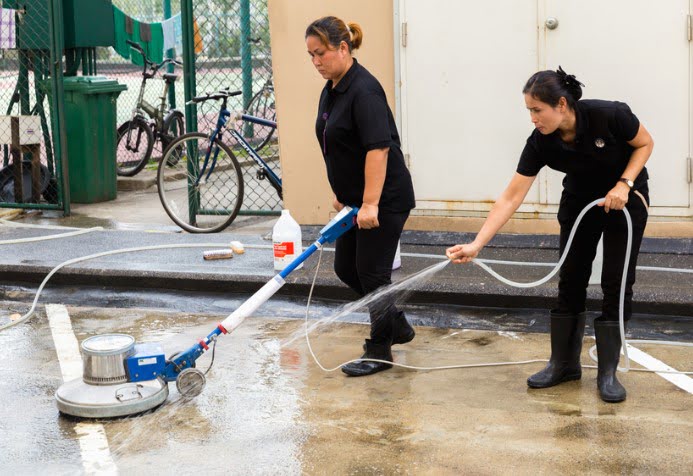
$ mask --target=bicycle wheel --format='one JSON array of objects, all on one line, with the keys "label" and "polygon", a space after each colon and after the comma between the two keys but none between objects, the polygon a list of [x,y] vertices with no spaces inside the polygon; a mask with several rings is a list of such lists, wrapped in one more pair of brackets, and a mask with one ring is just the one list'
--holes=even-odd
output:
[{"label": "bicycle wheel", "polygon": [[134,120],[123,123],[118,129],[117,135],[116,162],[117,174],[121,176],[134,176],[142,170],[151,156],[153,147],[153,135],[149,126],[143,119],[135,118]]},{"label": "bicycle wheel", "polygon": [[163,153],[171,142],[178,137],[184,135],[184,123],[182,115],[175,115],[165,127],[166,129],[159,136],[159,142],[154,147],[153,156],[159,161]]},{"label": "bicycle wheel", "polygon": [[[165,211],[174,222],[186,231],[193,233],[218,232],[230,225],[239,212],[243,200],[244,188],[242,170],[236,158],[228,146],[218,141],[212,144],[208,136],[201,133],[188,133],[174,140],[165,151],[159,163],[157,175],[157,184],[159,196]],[[204,164],[206,155],[211,148],[211,152],[206,168]],[[215,152],[217,156],[216,163],[212,163]]]},{"label": "bicycle wheel", "polygon": [[[255,94],[251,100],[246,111],[247,114],[253,116],[274,121],[276,121],[276,116],[274,92],[273,86],[270,83]],[[254,148],[259,151],[269,143],[275,133],[276,129],[268,126],[264,126],[256,124],[252,124],[253,135],[250,142],[254,144]],[[246,126],[250,127],[250,123]]]}]

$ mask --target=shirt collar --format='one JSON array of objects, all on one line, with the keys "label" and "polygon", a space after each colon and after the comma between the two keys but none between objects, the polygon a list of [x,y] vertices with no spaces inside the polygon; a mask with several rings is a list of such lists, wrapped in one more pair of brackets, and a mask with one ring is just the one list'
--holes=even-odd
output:
[{"label": "shirt collar", "polygon": [[332,88],[332,80],[328,80],[326,87],[329,91],[333,91],[338,93],[342,93],[346,92],[357,73],[360,66],[356,58],[353,58],[353,64],[336,86],[337,87]]},{"label": "shirt collar", "polygon": [[577,101],[575,106],[576,122],[576,138],[584,136],[589,127],[589,121],[587,112],[580,101]]}]

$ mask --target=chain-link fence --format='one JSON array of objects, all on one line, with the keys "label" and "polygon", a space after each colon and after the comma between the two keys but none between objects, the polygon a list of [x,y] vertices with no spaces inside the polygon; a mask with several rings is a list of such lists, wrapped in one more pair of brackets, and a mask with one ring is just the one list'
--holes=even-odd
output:
[{"label": "chain-link fence", "polygon": [[61,49],[55,48],[54,0],[2,0],[0,12],[0,115],[0,143],[2,147],[2,167],[0,171],[0,207],[63,209],[61,136],[62,122],[58,119],[62,102],[61,94],[51,94],[61,75],[62,61]]},{"label": "chain-link fence", "polygon": [[[143,65],[132,51],[118,46],[119,27],[126,28],[125,36],[143,45],[151,61],[159,63],[168,56],[183,61],[188,83],[179,79],[170,86],[165,96],[169,107],[178,109],[186,114],[186,132],[198,131],[208,133],[215,127],[220,103],[212,101],[194,106],[184,104],[187,98],[224,89],[243,91],[241,95],[229,98],[228,108],[273,120],[275,115],[267,7],[267,0],[132,0],[113,0],[116,11],[116,48],[99,48],[96,53],[98,73],[116,79],[129,87],[118,99],[118,125],[131,119],[136,109],[142,111],[142,99],[157,108],[164,93],[164,82],[160,75],[148,81],[142,91]],[[259,179],[262,174],[260,169],[244,149],[227,134],[223,137],[242,165],[245,189],[241,214],[277,213],[281,208],[281,199],[267,180]],[[278,130],[232,120],[227,126],[241,131],[248,142],[279,176]],[[185,58],[183,52],[183,31],[187,26],[192,34],[194,54]],[[150,162],[145,168],[154,171],[163,151],[161,141],[156,141]],[[167,30],[170,26],[174,31],[173,49],[165,49],[158,43],[157,36],[163,33],[163,43],[168,47]],[[182,77],[183,70],[168,64],[164,72],[175,73]],[[186,5],[192,8],[192,18],[181,11]],[[119,14],[125,18],[122,24],[117,20]]]},{"label": "chain-link fence", "polygon": [[[241,95],[229,99],[229,109],[245,110],[252,114],[275,121],[274,93],[273,89],[267,0],[211,0],[193,2],[193,29],[195,36],[195,51],[199,52],[195,58],[196,92],[200,94],[228,88],[232,91],[242,91]],[[237,144],[232,144],[232,149],[243,168],[245,185],[244,210],[281,210],[281,200],[267,180],[258,180],[259,169],[244,149]],[[279,176],[278,138],[277,131],[252,124],[236,122],[232,127],[241,128],[252,147],[261,147],[259,153]],[[214,125],[218,111],[214,104],[206,103],[198,112],[198,131],[209,131]]]}]

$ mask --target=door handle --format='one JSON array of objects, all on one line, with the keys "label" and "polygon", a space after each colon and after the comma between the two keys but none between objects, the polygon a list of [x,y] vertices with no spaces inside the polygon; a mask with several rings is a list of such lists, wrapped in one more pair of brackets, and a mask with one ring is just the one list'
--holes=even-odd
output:
[{"label": "door handle", "polygon": [[559,23],[558,19],[554,17],[548,17],[545,22],[545,24],[546,28],[550,30],[554,30],[558,27]]}]

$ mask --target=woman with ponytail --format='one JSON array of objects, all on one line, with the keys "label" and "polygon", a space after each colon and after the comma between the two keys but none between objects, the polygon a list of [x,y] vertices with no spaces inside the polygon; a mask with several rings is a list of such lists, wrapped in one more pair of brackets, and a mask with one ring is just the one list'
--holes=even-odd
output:
[{"label": "woman with ponytail", "polygon": [[447,250],[447,256],[455,263],[470,262],[509,219],[521,204],[541,168],[545,166],[565,173],[558,215],[560,227],[560,254],[564,251],[569,235],[578,215],[585,206],[598,198],[605,197],[598,207],[591,208],[581,221],[559,276],[557,308],[551,311],[551,358],[546,368],[528,378],[527,383],[530,388],[545,388],[581,378],[580,354],[584,335],[586,291],[598,242],[603,233],[604,261],[601,280],[603,299],[601,314],[594,322],[598,359],[597,383],[601,398],[608,403],[624,401],[627,393],[615,375],[620,355],[621,343],[619,328],[619,297],[627,240],[627,223],[623,213],[612,211],[627,208],[632,219],[633,239],[628,269],[623,318],[627,321],[631,315],[632,290],[638,253],[647,220],[649,201],[646,164],[653,149],[653,139],[626,103],[600,100],[581,100],[583,84],[560,68],[556,71],[542,71],[535,74],[527,81],[523,90],[526,105],[535,128],[526,143],[514,176],[495,204],[473,243],[453,246]]},{"label": "woman with ponytail", "polygon": [[[337,276],[362,297],[382,286],[390,284],[393,261],[404,225],[415,202],[411,178],[403,159],[398,132],[384,91],[378,80],[351,55],[362,44],[363,32],[359,25],[330,16],[318,19],[308,26],[305,33],[306,46],[315,68],[327,82],[320,96],[316,125],[316,134],[326,165],[328,180],[334,193],[333,207],[338,211],[346,205],[359,207],[357,226],[337,239],[334,266]],[[392,361],[391,345],[407,343],[414,338],[415,332],[404,315],[392,301],[374,303],[369,307],[371,322],[370,339],[366,339],[364,358]],[[364,376],[391,368],[390,364],[368,361],[357,361],[341,368],[349,376]]]}]

